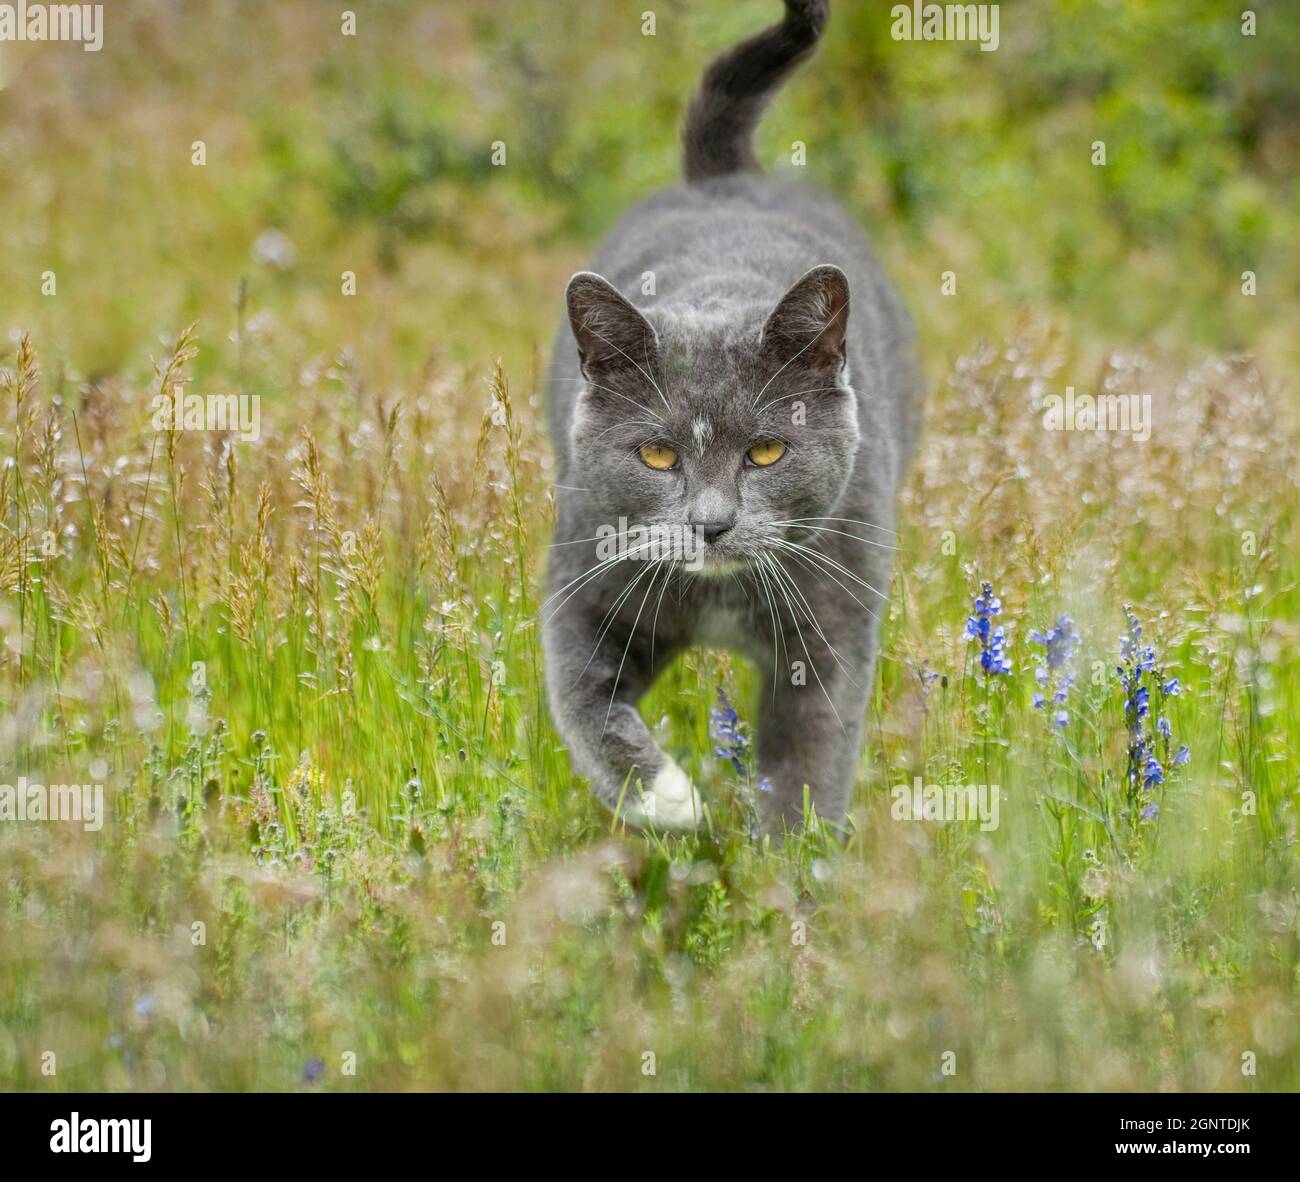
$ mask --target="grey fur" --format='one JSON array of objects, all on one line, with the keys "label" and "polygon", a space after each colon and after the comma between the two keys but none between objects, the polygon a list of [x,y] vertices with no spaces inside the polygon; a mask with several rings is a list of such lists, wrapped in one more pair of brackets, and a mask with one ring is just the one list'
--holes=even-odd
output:
[{"label": "grey fur", "polygon": [[710,65],[689,108],[683,128],[684,175],[688,183],[758,167],[752,148],[752,136],[770,95],[799,63],[811,54],[828,17],[829,0],[787,0],[784,20],[723,54]]},{"label": "grey fur", "polygon": [[[799,825],[805,785],[820,817],[839,823],[845,818],[854,776],[893,553],[896,493],[915,443],[920,413],[909,318],[854,224],[834,199],[817,190],[735,170],[719,175],[720,160],[744,168],[756,110],[784,69],[768,45],[747,85],[744,67],[767,37],[801,58],[809,49],[789,28],[821,30],[827,4],[788,0],[785,22],[718,59],[692,106],[686,134],[688,176],[706,178],[653,195],[630,211],[567,291],[569,323],[557,340],[549,377],[549,424],[558,467],[558,519],[543,617],[550,707],[576,767],[608,808],[624,807],[669,764],[637,712],[637,703],[673,655],[692,643],[728,647],[750,658],[765,677],[758,718],[758,774],[771,780],[769,824],[774,831]],[[634,525],[730,527],[703,546],[706,563],[729,559],[735,567],[694,572],[674,560],[599,562],[595,538],[622,518]],[[643,443],[669,444],[681,455],[679,471],[653,471],[637,454]],[[769,468],[746,465],[746,449],[766,438],[782,439],[789,450]],[[655,295],[641,295],[645,272],[655,276]],[[723,101],[714,92],[721,77],[729,88]]]}]

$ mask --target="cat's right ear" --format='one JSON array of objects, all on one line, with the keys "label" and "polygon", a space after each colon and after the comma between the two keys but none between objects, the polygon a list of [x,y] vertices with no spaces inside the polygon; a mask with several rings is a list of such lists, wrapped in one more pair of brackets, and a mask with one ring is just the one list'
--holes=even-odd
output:
[{"label": "cat's right ear", "polygon": [[656,354],[657,334],[645,317],[604,278],[592,272],[579,272],[572,277],[565,293],[570,324],[577,346],[583,373],[589,377],[598,373],[609,373],[625,367],[646,370]]}]

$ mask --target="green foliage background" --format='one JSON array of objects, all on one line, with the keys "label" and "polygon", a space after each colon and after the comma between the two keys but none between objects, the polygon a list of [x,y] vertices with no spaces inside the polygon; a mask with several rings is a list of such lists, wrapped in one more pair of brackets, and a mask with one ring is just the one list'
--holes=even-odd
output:
[{"label": "green foliage background", "polygon": [[[92,55],[69,46],[0,47],[0,146],[11,165],[0,176],[9,234],[0,264],[6,322],[80,327],[72,361],[82,373],[118,365],[176,321],[227,305],[241,276],[311,340],[310,298],[334,287],[344,266],[362,275],[360,307],[393,320],[401,356],[416,357],[434,340],[463,362],[501,351],[511,361],[550,337],[560,282],[631,200],[678,177],[677,131],[683,107],[708,57],[773,18],[771,0],[656,5],[656,36],[642,36],[641,4],[463,3],[358,5],[364,36],[348,39],[309,6],[232,3],[215,10],[150,2],[110,11],[105,51]],[[761,156],[775,170],[787,169],[791,142],[807,144],[807,177],[829,186],[858,211],[935,343],[941,346],[1024,308],[1060,317],[1108,344],[1285,351],[1297,291],[1298,15],[1294,4],[1260,3],[1256,36],[1242,36],[1240,11],[1214,0],[1156,3],[1015,0],[1001,5],[1000,46],[892,41],[887,5],[838,2],[821,54],[781,94],[760,131]],[[298,263],[284,274],[254,265],[247,252],[263,228],[289,233]],[[61,300],[41,301],[38,276],[48,268],[64,276]],[[958,272],[960,300],[941,300],[938,274]],[[1258,273],[1259,297],[1240,297],[1243,270]],[[192,140],[208,143],[207,167],[190,165]],[[491,143],[507,144],[507,166],[491,167]],[[1093,141],[1106,141],[1106,167],[1091,164]]]}]

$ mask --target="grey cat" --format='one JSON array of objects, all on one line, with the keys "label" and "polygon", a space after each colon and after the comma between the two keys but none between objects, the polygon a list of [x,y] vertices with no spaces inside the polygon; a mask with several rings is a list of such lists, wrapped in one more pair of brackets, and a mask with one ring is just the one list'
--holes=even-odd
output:
[{"label": "grey cat", "polygon": [[778,835],[803,824],[805,799],[833,825],[845,821],[857,761],[894,547],[895,498],[918,433],[920,409],[909,318],[847,213],[827,194],[760,175],[750,142],[765,103],[797,63],[810,55],[828,18],[829,0],[786,0],[783,20],[713,61],[689,109],[683,134],[685,184],[654,195],[625,215],[587,271],[572,276],[566,294],[570,333],[561,331],[549,374],[549,428],[557,459],[558,521],[542,615],[550,705],[574,764],[605,806],[636,827],[688,832],[702,822],[703,801],[684,771],[656,743],[636,707],[658,673],[683,648],[697,643],[735,650],[764,672],[756,749],[769,829]]}]

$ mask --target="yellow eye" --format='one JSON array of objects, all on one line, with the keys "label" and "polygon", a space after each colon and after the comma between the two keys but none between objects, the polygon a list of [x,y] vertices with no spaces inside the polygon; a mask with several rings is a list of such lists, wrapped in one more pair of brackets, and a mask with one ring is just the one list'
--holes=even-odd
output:
[{"label": "yellow eye", "polygon": [[679,456],[677,452],[668,447],[650,444],[640,446],[639,453],[640,457],[647,466],[656,470],[665,471],[673,468],[678,464]]},{"label": "yellow eye", "polygon": [[751,464],[761,467],[769,466],[779,460],[786,451],[786,444],[774,438],[760,442],[751,447],[746,454],[746,458]]}]

